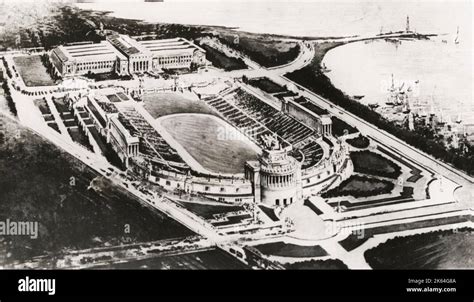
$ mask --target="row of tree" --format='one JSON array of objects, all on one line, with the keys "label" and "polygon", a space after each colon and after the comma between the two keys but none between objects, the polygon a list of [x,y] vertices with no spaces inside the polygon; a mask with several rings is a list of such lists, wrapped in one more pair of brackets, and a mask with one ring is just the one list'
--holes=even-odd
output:
[{"label": "row of tree", "polygon": [[239,41],[229,41],[229,39],[218,35],[217,37],[221,43],[239,51],[247,56],[252,60],[265,67],[271,67],[286,64],[298,57],[300,50],[299,44],[297,44],[288,50],[283,52],[281,51],[276,52],[272,43],[272,41],[267,41],[269,42],[244,37],[237,40]]},{"label": "row of tree", "polygon": [[55,82],[62,79],[61,78],[61,77],[49,58],[48,54],[44,53],[46,54],[41,55],[41,60],[46,69],[48,73]]},{"label": "row of tree", "polygon": [[5,57],[2,57],[2,62],[4,66],[4,68],[8,77],[8,78],[12,78],[13,76],[9,66],[8,65],[6,60]]},{"label": "row of tree", "polygon": [[5,95],[4,95],[7,102],[7,105],[11,113],[15,116],[17,116],[17,110],[14,102],[11,96],[10,89],[7,83],[7,79],[4,79],[2,86],[2,87],[4,91]]}]

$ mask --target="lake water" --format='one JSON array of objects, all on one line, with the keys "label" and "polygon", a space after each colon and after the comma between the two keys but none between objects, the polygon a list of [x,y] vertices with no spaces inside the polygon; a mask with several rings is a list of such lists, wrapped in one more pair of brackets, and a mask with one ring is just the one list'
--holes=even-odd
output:
[{"label": "lake water", "polygon": [[[397,47],[393,44],[383,41],[366,44],[356,43],[337,48],[329,52],[324,61],[331,71],[328,75],[335,85],[350,95],[365,95],[364,102],[386,102],[386,87],[393,73],[397,84],[411,85],[417,101],[425,102],[433,100],[435,106],[442,109],[445,116],[456,116],[460,113],[465,121],[474,122],[472,63],[472,5],[470,1],[370,1],[359,3],[348,1],[269,1],[265,0],[229,1],[191,1],[167,0],[162,3],[125,2],[113,3],[104,0],[96,3],[78,4],[81,8],[112,12],[114,16],[146,20],[152,22],[217,25],[235,27],[244,31],[305,36],[341,36],[362,35],[379,33],[381,29],[385,31],[405,29],[407,15],[410,15],[410,29],[422,33],[436,33],[442,35],[431,41],[404,42]],[[460,44],[454,44],[457,27],[460,28]]]},{"label": "lake water", "polygon": [[451,41],[445,44],[439,39],[427,41],[403,41],[398,45],[382,41],[378,41],[370,43],[359,42],[336,48],[328,52],[323,61],[330,70],[327,74],[335,86],[351,95],[364,95],[362,103],[378,103],[383,106],[389,96],[387,91],[391,84],[391,75],[393,74],[395,87],[403,85],[412,89],[409,98],[412,104],[418,103],[430,111],[432,102],[437,113],[441,110],[443,118],[455,120],[460,115],[464,122],[474,122],[473,86],[471,49],[464,44],[455,44]]}]

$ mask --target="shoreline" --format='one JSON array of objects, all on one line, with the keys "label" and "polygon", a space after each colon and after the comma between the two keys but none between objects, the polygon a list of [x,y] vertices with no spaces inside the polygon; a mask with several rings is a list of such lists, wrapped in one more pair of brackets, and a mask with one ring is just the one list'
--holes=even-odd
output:
[{"label": "shoreline", "polygon": [[[310,64],[303,68],[284,75],[288,79],[297,83],[328,100],[332,103],[367,121],[372,125],[393,135],[419,150],[427,153],[434,157],[471,176],[474,175],[474,146],[470,146],[468,151],[446,147],[443,143],[436,138],[437,132],[436,130],[434,138],[428,137],[424,128],[419,131],[411,131],[398,125],[393,121],[389,121],[381,114],[373,110],[368,106],[360,102],[347,94],[332,83],[330,79],[321,69],[320,65],[325,56],[328,51],[337,47],[350,43],[364,41],[362,40],[346,42],[312,42],[316,50],[314,56]],[[430,36],[422,35],[425,38]]]},{"label": "shoreline", "polygon": [[201,28],[211,30],[218,30],[231,31],[242,34],[246,35],[263,36],[276,39],[299,40],[332,40],[339,39],[352,38],[357,37],[357,35],[339,36],[319,36],[299,35],[279,34],[273,33],[255,32],[241,29],[237,26],[214,25],[208,24],[199,24],[181,23],[161,22],[147,21],[143,19],[128,18],[112,15],[116,12],[112,11],[104,11],[82,8],[76,5],[72,6],[82,12],[100,15],[100,17],[104,17],[113,18],[119,20],[124,20],[138,22],[144,24],[169,25],[177,25],[197,28]]}]

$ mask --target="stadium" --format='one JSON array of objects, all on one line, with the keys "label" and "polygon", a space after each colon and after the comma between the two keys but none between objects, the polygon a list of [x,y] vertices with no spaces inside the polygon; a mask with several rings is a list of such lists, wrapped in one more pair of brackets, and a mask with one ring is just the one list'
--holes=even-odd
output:
[{"label": "stadium", "polygon": [[239,204],[253,202],[273,207],[286,206],[338,185],[350,175],[352,167],[345,144],[331,135],[331,119],[328,113],[296,94],[282,88],[285,92],[268,95],[241,80],[215,80],[204,85],[192,85],[159,92],[143,90],[142,95],[135,100],[122,92],[114,92],[90,95],[75,102],[75,107],[80,109],[82,116],[93,121],[92,125],[115,151],[125,167],[169,191],[196,194],[216,201]]}]

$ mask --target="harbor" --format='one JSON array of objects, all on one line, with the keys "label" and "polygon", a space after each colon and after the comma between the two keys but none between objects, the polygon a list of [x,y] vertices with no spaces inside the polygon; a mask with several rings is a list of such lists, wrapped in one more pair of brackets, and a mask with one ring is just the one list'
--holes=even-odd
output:
[{"label": "harbor", "polygon": [[[353,43],[330,50],[321,64],[321,69],[331,81],[334,86],[340,89],[354,100],[367,106],[398,126],[413,131],[421,132],[442,142],[446,147],[465,152],[474,145],[474,107],[472,101],[472,77],[461,76],[461,74],[469,74],[469,64],[464,64],[470,60],[469,41],[461,35],[462,30],[459,25],[450,33],[442,33],[437,36],[421,36],[410,24],[410,18],[407,16],[404,30],[395,31],[387,30],[382,26],[378,35],[386,38]],[[438,60],[433,64],[433,57],[444,57],[444,61]],[[398,37],[386,37],[387,35],[398,33]]]}]

